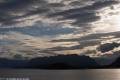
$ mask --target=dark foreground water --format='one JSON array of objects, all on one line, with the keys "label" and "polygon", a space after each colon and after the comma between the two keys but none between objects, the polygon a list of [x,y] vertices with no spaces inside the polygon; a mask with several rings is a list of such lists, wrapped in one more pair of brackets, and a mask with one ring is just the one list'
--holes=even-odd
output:
[{"label": "dark foreground water", "polygon": [[120,80],[120,69],[98,69],[100,70],[96,69],[92,69],[94,70],[0,70],[0,80],[17,80],[18,77],[18,80]]}]

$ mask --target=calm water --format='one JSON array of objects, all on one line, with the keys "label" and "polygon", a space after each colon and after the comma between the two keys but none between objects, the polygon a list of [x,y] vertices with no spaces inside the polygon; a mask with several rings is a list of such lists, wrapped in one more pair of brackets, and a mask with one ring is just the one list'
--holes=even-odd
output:
[{"label": "calm water", "polygon": [[104,69],[101,69],[97,70],[99,69],[96,69],[92,70],[0,70],[0,77],[3,78],[5,77],[14,78],[12,77],[17,78],[15,77],[20,78],[18,77],[23,78],[29,78],[31,80],[120,80],[120,69],[106,69],[108,70]]}]

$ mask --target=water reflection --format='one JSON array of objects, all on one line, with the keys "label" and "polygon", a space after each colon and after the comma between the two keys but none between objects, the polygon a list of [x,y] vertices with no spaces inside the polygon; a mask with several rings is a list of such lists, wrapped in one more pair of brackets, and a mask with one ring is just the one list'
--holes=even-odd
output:
[{"label": "water reflection", "polygon": [[[58,79],[56,80],[118,80],[120,79],[119,74],[120,76],[120,70],[118,69],[113,70],[111,69],[106,70],[102,69],[100,70],[94,69],[96,70],[54,70],[56,71],[49,70],[51,71],[47,70],[7,70],[9,71],[3,70],[5,71],[1,70],[0,75],[0,77],[26,77],[31,79],[29,80],[39,80],[39,79],[43,80],[47,80],[49,79],[54,80]],[[11,75],[10,73],[9,75],[8,71],[10,72],[12,71]]]}]

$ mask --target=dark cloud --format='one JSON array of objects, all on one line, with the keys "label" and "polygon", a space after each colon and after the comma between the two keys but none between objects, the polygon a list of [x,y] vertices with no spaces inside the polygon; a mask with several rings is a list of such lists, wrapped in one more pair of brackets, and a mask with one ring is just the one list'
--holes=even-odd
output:
[{"label": "dark cloud", "polygon": [[[47,5],[47,2],[43,0],[34,0],[36,1],[32,0],[10,0],[12,1],[7,1],[3,3],[0,3],[0,16],[1,14],[0,19],[0,23],[4,25],[8,24],[6,25],[8,25],[17,23],[16,19],[18,19],[28,17],[32,15],[39,14],[40,14],[44,12],[49,11],[45,5]],[[24,14],[19,16],[18,14],[21,14],[19,13]]]},{"label": "dark cloud", "polygon": [[49,6],[52,7],[64,7],[65,5],[61,3],[50,3]]},{"label": "dark cloud", "polygon": [[102,53],[110,51],[114,49],[115,48],[119,47],[120,45],[120,43],[118,43],[112,42],[114,43],[109,43],[101,44],[98,48],[98,50],[102,52]]},{"label": "dark cloud", "polygon": [[[43,13],[47,15],[48,15],[49,18],[53,18],[59,16],[63,16],[63,18],[59,20],[71,19],[75,19],[77,21],[72,24],[75,25],[80,25],[84,23],[85,24],[91,22],[93,22],[100,19],[100,16],[97,16],[95,10],[98,10],[107,6],[110,6],[117,3],[117,1],[110,0],[98,1],[94,1],[94,3],[90,5],[86,5],[85,7],[76,8],[64,10],[59,10],[58,7],[62,9],[66,8],[66,5],[61,2],[59,3],[50,3],[46,0],[7,0],[0,2],[0,23],[4,25],[8,25],[18,23],[20,23],[15,20],[18,19],[28,17],[34,15],[39,15]],[[76,4],[77,3],[76,1],[72,1],[70,2],[72,3],[68,5],[70,6],[72,4]],[[83,1],[77,1],[80,3],[84,2]],[[23,15],[16,15],[20,13]],[[88,1],[84,1],[85,2],[86,2]]]},{"label": "dark cloud", "polygon": [[112,52],[115,54],[113,55],[120,55],[120,50]]},{"label": "dark cloud", "polygon": [[[119,34],[120,34],[120,31],[117,32],[109,32],[109,33],[95,33],[95,34],[89,34],[90,35],[83,36],[78,38],[70,38],[70,39],[58,39],[58,40],[53,40],[51,42],[71,42],[72,41],[72,42],[76,42],[76,41],[99,40],[99,39],[103,39],[103,37],[106,37],[106,38],[110,36],[113,36],[112,38],[119,38],[120,36]],[[109,38],[108,39],[109,39]]]},{"label": "dark cloud", "polygon": [[45,50],[52,51],[58,51],[71,50],[82,49],[86,47],[98,45],[96,44],[100,44],[100,40],[96,41],[88,41],[90,40],[87,41],[79,42],[80,44],[68,47],[63,47],[59,46],[47,49]]},{"label": "dark cloud", "polygon": [[[64,11],[60,12],[56,12],[52,14],[49,14],[48,18],[49,17],[63,16],[63,18],[58,18],[58,20],[64,20],[69,19],[67,20],[72,19],[77,20],[71,24],[74,25],[78,25],[79,27],[83,27],[81,25],[96,21],[100,19],[100,18],[101,17],[96,15],[96,10],[98,10],[102,8],[108,7],[114,4],[117,4],[119,2],[115,1],[106,0],[102,1],[97,1],[91,5],[90,5],[83,7],[71,9]],[[73,1],[72,3],[74,3]]]},{"label": "dark cloud", "polygon": [[83,3],[80,3],[83,1],[74,1],[72,2],[68,5],[77,6],[75,5],[79,6]]},{"label": "dark cloud", "polygon": [[[9,12],[16,11],[23,11],[27,10],[34,9],[34,6],[38,6],[39,7],[44,5],[48,3],[44,0],[34,0],[36,1],[32,0],[9,0],[11,1],[7,1],[4,3],[0,3],[0,8],[1,10],[6,12],[11,11]],[[41,5],[40,6],[40,4],[41,4]]]},{"label": "dark cloud", "polygon": [[[99,46],[96,50],[103,52],[106,52],[114,49],[115,48],[120,46],[120,44],[116,42],[115,44],[115,42],[111,43],[106,43],[102,45],[99,44],[101,44],[101,40],[102,41],[109,39],[119,38],[120,37],[119,33],[120,34],[119,30],[118,32],[105,33],[91,34],[85,36],[79,37],[81,38],[76,38],[64,39],[52,40],[51,42],[57,43],[58,42],[78,42],[81,44],[69,47],[60,47],[60,46],[49,49],[48,50],[58,51],[67,50],[71,50],[82,49],[86,47],[93,46],[97,46],[95,45]],[[109,38],[109,36],[114,36],[111,38]],[[106,39],[102,39],[105,37],[106,37]]]},{"label": "dark cloud", "polygon": [[94,3],[91,5],[90,5],[83,7],[73,9],[65,10],[67,11],[57,12],[51,15],[50,13],[50,16],[54,16],[52,17],[57,16],[62,16],[60,15],[65,16],[76,13],[84,13],[88,11],[89,13],[89,11],[93,11],[94,12],[96,10],[98,10],[102,8],[110,6],[114,4],[117,4],[119,2],[115,1],[109,1],[111,0],[107,1],[109,0],[106,0],[102,1],[98,1]]}]

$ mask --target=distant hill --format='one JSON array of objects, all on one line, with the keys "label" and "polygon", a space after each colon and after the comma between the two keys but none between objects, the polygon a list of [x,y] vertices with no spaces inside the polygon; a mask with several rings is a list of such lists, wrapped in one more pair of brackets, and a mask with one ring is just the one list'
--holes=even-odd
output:
[{"label": "distant hill", "polygon": [[105,67],[112,68],[120,68],[120,57],[118,58],[111,64]]},{"label": "distant hill", "polygon": [[35,58],[28,60],[18,60],[12,59],[0,58],[0,68],[11,68],[9,69],[13,68],[16,69],[20,68],[18,69],[24,69],[22,68],[27,69],[98,69],[98,68],[100,69],[105,68],[105,69],[109,68],[107,69],[112,68],[120,68],[120,56],[117,60],[116,58],[116,61],[109,65],[101,65],[97,64],[95,60],[87,56],[83,56],[77,55],[71,54],[73,55],[61,55],[55,56],[45,57],[41,57]]},{"label": "distant hill", "polygon": [[35,58],[29,61],[30,68],[38,68],[53,69],[69,69],[84,68],[94,68],[98,66],[98,64],[94,61],[96,60],[89,58],[91,57],[85,56],[71,55],[60,55],[58,56],[49,57],[39,58]]},{"label": "distant hill", "polygon": [[91,57],[86,56],[70,55],[57,55],[59,56],[44,57],[35,58],[30,60],[16,60],[1,58],[0,61],[0,68],[28,68],[37,69],[35,68],[40,69],[78,69],[82,68],[80,69],[87,68],[94,68],[98,66],[100,66],[94,61],[96,60],[89,58]]},{"label": "distant hill", "polygon": [[25,67],[28,62],[27,60],[16,60],[3,58],[0,58],[0,68],[21,68]]},{"label": "distant hill", "polygon": [[87,56],[74,55],[74,54],[72,55],[61,55],[55,56],[45,57],[41,57],[35,58],[28,60],[20,60],[12,59],[0,58],[0,68],[7,68],[24,69],[22,68],[27,69],[95,69],[93,68],[97,69],[95,68],[99,69],[103,68],[107,69],[112,68],[120,68],[120,57],[115,61],[111,64],[107,65],[101,65],[97,64],[95,60]]}]

